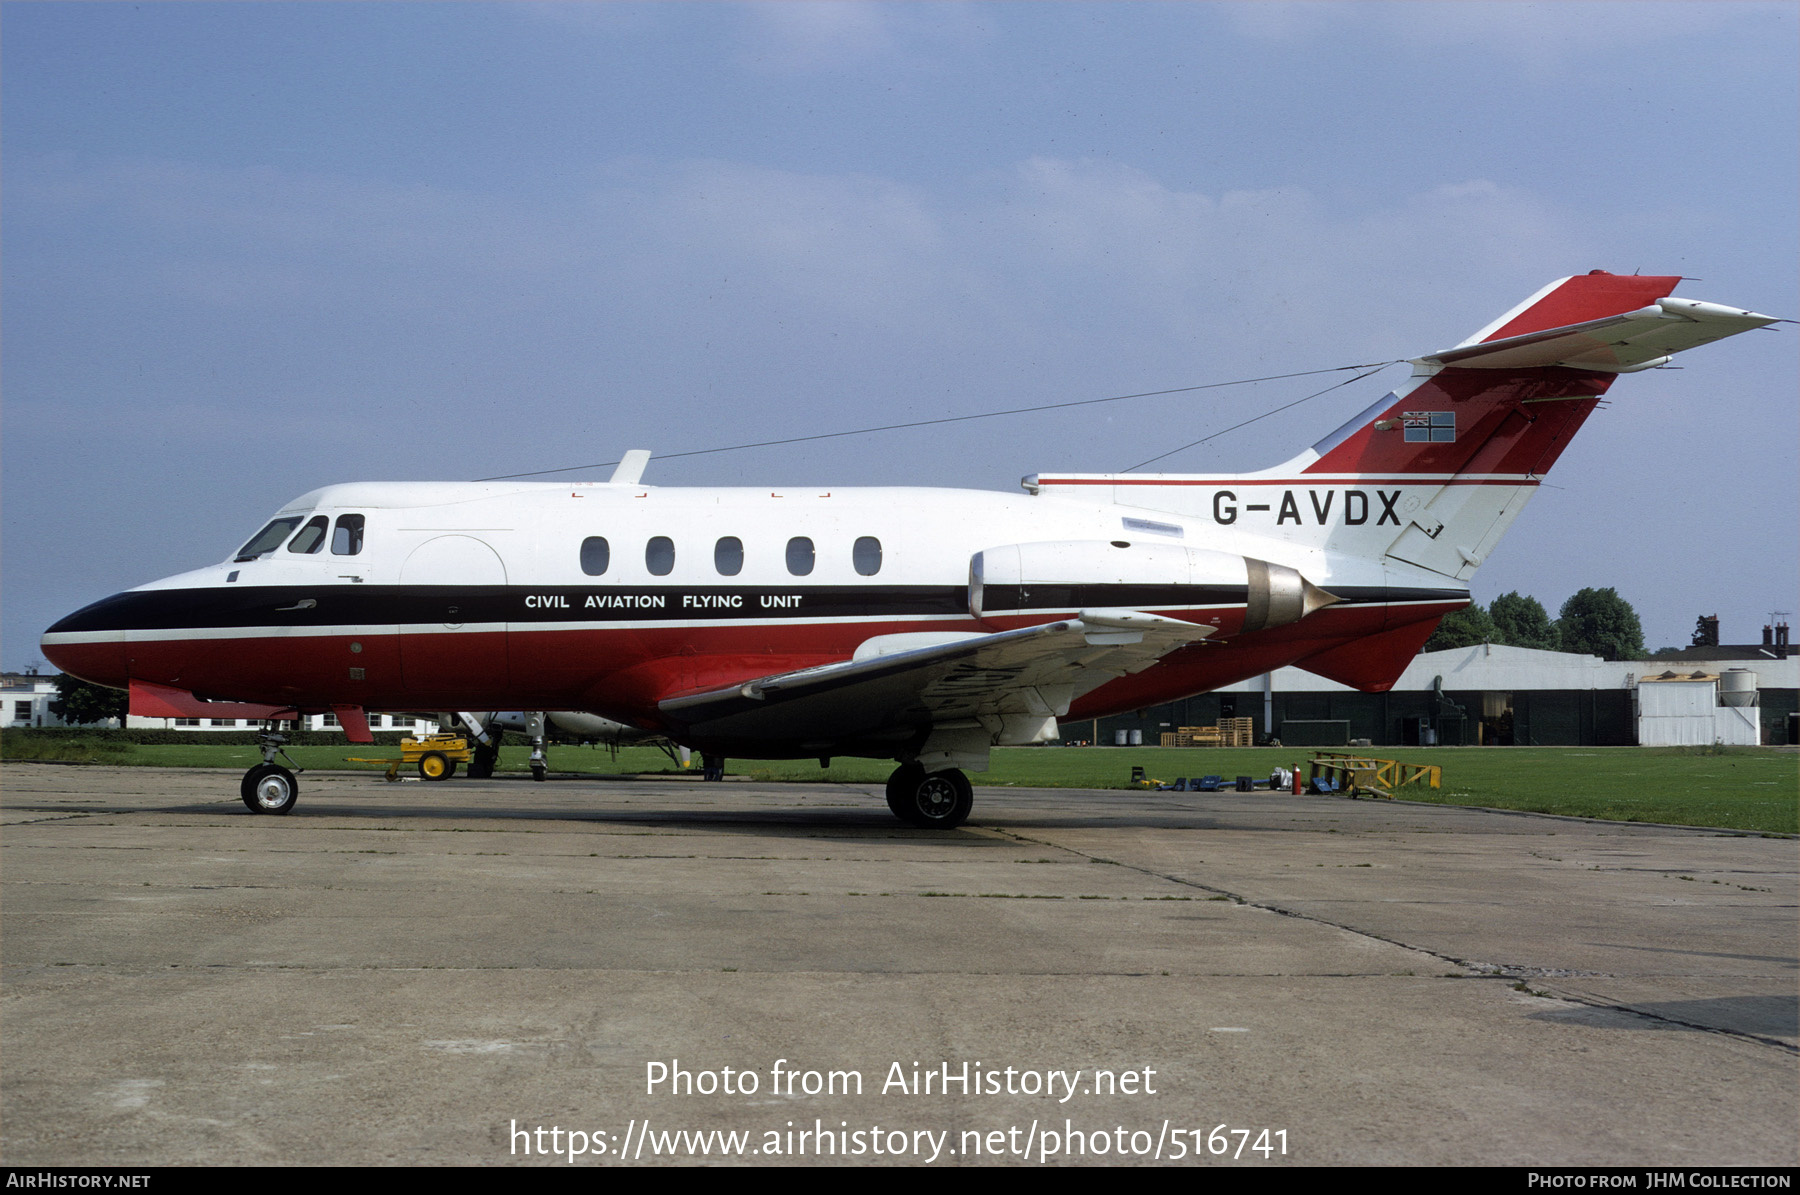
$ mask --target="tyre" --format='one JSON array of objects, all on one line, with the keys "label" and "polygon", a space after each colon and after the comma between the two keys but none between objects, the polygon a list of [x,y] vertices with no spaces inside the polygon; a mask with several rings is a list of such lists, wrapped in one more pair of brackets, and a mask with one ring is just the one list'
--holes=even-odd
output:
[{"label": "tyre", "polygon": [[427,781],[442,781],[447,779],[454,773],[454,764],[441,752],[429,752],[420,758],[418,768],[421,778]]},{"label": "tyre", "polygon": [[908,796],[910,792],[924,776],[923,769],[915,764],[907,764],[898,768],[891,774],[886,783],[886,801],[891,812],[903,821],[909,820],[906,812]]},{"label": "tyre", "polygon": [[240,793],[245,806],[255,813],[285,815],[291,811],[297,800],[298,785],[295,776],[284,767],[270,763],[258,765],[245,773],[240,786]]},{"label": "tyre", "polygon": [[972,809],[972,785],[964,774],[955,768],[928,774],[916,765],[906,765],[896,770],[888,782],[888,801],[890,809],[902,820],[915,827],[927,829],[950,829],[963,824]]},{"label": "tyre", "polygon": [[485,779],[493,777],[496,765],[498,753],[496,749],[483,746],[477,746],[469,763],[467,775],[472,779]]},{"label": "tyre", "polygon": [[531,773],[533,781],[542,782],[547,780],[547,765],[536,762],[531,763]]}]

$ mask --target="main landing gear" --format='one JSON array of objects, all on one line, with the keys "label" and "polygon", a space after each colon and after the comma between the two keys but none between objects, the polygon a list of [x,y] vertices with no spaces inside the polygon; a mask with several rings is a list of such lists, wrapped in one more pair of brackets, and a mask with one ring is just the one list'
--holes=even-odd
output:
[{"label": "main landing gear", "polygon": [[547,780],[548,767],[545,751],[546,727],[546,713],[542,711],[528,711],[525,715],[527,736],[531,747],[529,762],[530,773],[533,781],[542,782]]},{"label": "main landing gear", "polygon": [[258,742],[263,755],[263,762],[245,772],[240,785],[240,796],[247,808],[254,813],[285,815],[292,810],[297,800],[298,786],[294,772],[275,763],[274,758],[278,754],[293,763],[283,749],[287,736],[271,730],[259,732]]},{"label": "main landing gear", "polygon": [[[459,711],[452,715],[453,720],[446,720],[446,727],[453,729],[458,722],[472,742],[471,754],[467,764],[467,776],[472,779],[490,779],[495,772],[505,731],[492,724],[493,715]],[[453,774],[455,769],[452,763],[448,773]]]},{"label": "main landing gear", "polygon": [[900,819],[915,827],[927,829],[951,829],[963,823],[971,812],[973,795],[971,782],[963,772],[953,769],[927,773],[919,764],[903,764],[891,774],[886,784],[886,796],[889,809]]},{"label": "main landing gear", "polygon": [[487,779],[493,776],[499,756],[498,732],[492,732],[495,742],[491,744],[479,743],[474,747],[472,757],[468,765],[467,774],[470,779]]}]

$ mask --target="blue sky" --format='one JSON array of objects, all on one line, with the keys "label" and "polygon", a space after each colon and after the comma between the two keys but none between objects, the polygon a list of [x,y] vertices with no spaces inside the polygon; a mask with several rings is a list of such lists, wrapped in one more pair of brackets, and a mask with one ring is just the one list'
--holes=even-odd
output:
[{"label": "blue sky", "polygon": [[[1799,8],[1789,4],[812,4],[5,4],[0,7],[0,228],[4,257],[0,664],[28,666],[48,622],[110,592],[224,557],[290,496],[336,480],[476,477],[613,460],[630,446],[666,452],[1404,357],[1449,346],[1555,277],[1596,268],[1691,275],[1678,294],[1796,317]],[[1800,610],[1795,541],[1800,333],[1790,326],[1695,351],[1674,370],[1625,377],[1474,583],[1478,600],[1517,588],[1555,607],[1582,586],[1615,586],[1640,609],[1651,646],[1686,642],[1697,614],[1719,613],[1727,640],[1754,640],[1771,610]],[[1319,388],[1305,379],[965,425],[651,463],[656,484],[924,484],[1011,488],[1029,471],[1121,469]],[[1401,380],[1398,368],[1164,461],[1168,470],[1244,470],[1285,460]]]}]

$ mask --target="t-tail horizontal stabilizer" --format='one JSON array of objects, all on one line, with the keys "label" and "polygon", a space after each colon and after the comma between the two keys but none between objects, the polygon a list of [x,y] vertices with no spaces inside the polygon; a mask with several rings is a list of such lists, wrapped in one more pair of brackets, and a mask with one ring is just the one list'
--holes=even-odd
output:
[{"label": "t-tail horizontal stabilizer", "polygon": [[1620,276],[1596,272],[1559,280],[1456,347],[1414,359],[1415,377],[1393,394],[1284,467],[1311,475],[1369,474],[1414,476],[1458,483],[1518,479],[1534,483],[1546,473],[1617,374],[1659,365],[1675,353],[1776,322],[1775,317],[1693,300],[1668,297],[1680,276]]}]

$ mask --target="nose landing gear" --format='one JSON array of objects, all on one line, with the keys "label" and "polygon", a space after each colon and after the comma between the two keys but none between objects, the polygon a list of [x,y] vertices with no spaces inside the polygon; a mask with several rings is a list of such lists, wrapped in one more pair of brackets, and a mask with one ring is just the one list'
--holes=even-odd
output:
[{"label": "nose landing gear", "polygon": [[241,780],[240,793],[243,803],[252,813],[285,815],[292,810],[297,801],[298,785],[295,772],[273,762],[277,753],[291,764],[295,763],[282,749],[288,737],[271,729],[265,729],[258,734],[258,743],[263,755],[263,762],[247,771]]},{"label": "nose landing gear", "polygon": [[259,764],[245,774],[240,787],[242,799],[251,812],[284,815],[291,811],[297,799],[297,781],[293,773],[278,764]]}]

